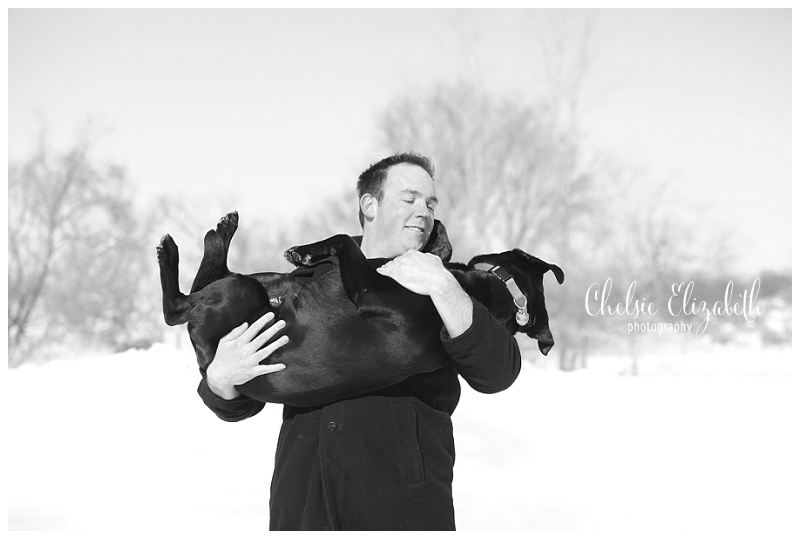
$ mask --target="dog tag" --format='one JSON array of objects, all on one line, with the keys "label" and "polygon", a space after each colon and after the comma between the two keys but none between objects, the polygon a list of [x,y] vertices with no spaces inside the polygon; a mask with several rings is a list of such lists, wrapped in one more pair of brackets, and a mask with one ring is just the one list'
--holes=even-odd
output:
[{"label": "dog tag", "polygon": [[523,326],[527,324],[528,323],[530,318],[528,313],[523,311],[517,311],[516,316],[516,321],[519,326]]}]

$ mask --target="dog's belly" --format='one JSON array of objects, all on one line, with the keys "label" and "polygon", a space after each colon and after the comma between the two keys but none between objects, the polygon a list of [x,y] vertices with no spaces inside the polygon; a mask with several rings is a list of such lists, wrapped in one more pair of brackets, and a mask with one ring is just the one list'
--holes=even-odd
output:
[{"label": "dog's belly", "polygon": [[344,291],[339,272],[334,271],[324,275],[283,302],[278,316],[287,323],[285,332],[290,342],[272,354],[264,363],[285,363],[284,371],[258,377],[238,387],[243,394],[263,402],[277,402],[299,406],[314,406],[380,389],[399,382],[411,375],[432,371],[442,366],[448,359],[439,337],[441,322],[430,300],[405,291],[415,297],[406,297],[396,305],[398,296],[388,298],[394,303],[381,310],[359,313]]}]

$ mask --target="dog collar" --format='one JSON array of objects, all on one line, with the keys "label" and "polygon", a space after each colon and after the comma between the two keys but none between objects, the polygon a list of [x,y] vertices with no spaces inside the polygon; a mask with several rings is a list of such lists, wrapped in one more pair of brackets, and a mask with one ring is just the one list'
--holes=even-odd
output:
[{"label": "dog collar", "polygon": [[490,272],[501,280],[505,285],[513,297],[513,301],[517,309],[516,316],[516,322],[521,326],[528,324],[530,317],[527,311],[527,299],[514,280],[513,276],[506,270],[500,266],[486,263],[478,263],[474,265],[475,269]]}]

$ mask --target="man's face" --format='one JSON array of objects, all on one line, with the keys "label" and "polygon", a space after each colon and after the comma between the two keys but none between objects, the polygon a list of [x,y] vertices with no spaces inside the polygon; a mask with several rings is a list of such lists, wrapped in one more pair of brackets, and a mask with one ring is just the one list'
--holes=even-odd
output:
[{"label": "man's face", "polygon": [[421,250],[427,242],[433,227],[434,211],[438,201],[436,197],[434,182],[430,175],[422,168],[416,165],[403,163],[389,168],[383,187],[383,197],[381,203],[376,206],[372,225],[377,242],[381,247],[381,256],[389,258],[397,256],[411,249]]}]

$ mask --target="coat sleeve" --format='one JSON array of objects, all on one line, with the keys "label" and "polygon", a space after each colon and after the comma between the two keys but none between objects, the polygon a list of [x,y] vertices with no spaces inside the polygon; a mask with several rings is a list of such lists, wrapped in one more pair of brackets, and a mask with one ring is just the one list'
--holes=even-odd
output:
[{"label": "coat sleeve", "polygon": [[201,380],[197,391],[205,405],[221,419],[230,422],[240,421],[246,419],[255,415],[264,408],[265,403],[251,399],[243,395],[231,400],[227,400],[220,397],[211,391],[204,376]]},{"label": "coat sleeve", "polygon": [[515,338],[490,314],[486,307],[473,298],[473,315],[472,324],[463,334],[451,339],[445,328],[442,329],[441,338],[446,351],[453,360],[457,371],[472,388],[483,393],[495,393],[507,389],[516,379],[521,369],[521,359],[520,350]]}]

